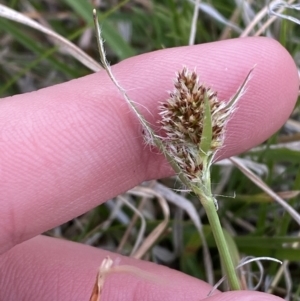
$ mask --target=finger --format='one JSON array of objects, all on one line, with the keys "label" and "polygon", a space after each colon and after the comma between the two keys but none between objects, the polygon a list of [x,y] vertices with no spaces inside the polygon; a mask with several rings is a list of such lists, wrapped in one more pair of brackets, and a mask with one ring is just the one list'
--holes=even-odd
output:
[{"label": "finger", "polygon": [[185,275],[179,272],[151,263],[120,256],[88,246],[52,238],[39,236],[21,244],[15,247],[0,257],[1,274],[0,281],[0,300],[12,301],[17,300],[29,301],[34,300],[52,301],[67,300],[77,301],[89,300],[95,281],[98,269],[102,261],[108,253],[112,258],[117,256],[120,261],[119,266],[130,266],[135,267],[139,274],[135,273],[128,268],[128,272],[113,272],[105,279],[101,301],[115,301],[122,300],[141,301],[153,300],[199,301],[207,295],[211,288],[207,283]]},{"label": "finger", "polygon": [[[143,144],[142,130],[133,114],[104,72],[95,74],[63,84],[36,92],[5,99],[0,102],[0,129],[2,136],[0,144],[1,177],[0,252],[16,244],[79,215],[106,200],[134,186],[143,180],[170,175],[170,169],[164,158]],[[273,40],[260,38],[230,40],[191,47],[168,49],[132,58],[114,66],[113,71],[120,84],[125,88],[132,99],[141,104],[140,109],[152,124],[156,123],[158,102],[167,98],[166,90],[172,90],[172,80],[175,72],[184,64],[191,68],[196,67],[203,81],[219,92],[219,99],[229,99],[235,92],[251,68],[256,64],[253,76],[234,116],[228,124],[225,145],[219,157],[226,157],[243,151],[264,140],[281,126],[290,113],[296,100],[298,88],[298,74],[293,61],[285,49]]]},{"label": "finger", "polygon": [[[113,272],[105,279],[101,301],[136,300],[150,301],[173,300],[179,301],[183,300],[194,301],[204,300],[211,301],[248,301],[252,300],[271,301],[279,301],[283,299],[269,295],[256,292],[248,292],[244,291],[223,293],[215,292],[213,296],[206,298],[212,287],[206,283],[184,274],[149,262],[145,262],[125,257],[84,245],[42,236],[39,236],[19,245],[0,257],[1,274],[0,281],[0,300],[30,300],[52,300],[75,301],[88,300],[94,284],[98,268],[103,259],[108,255],[119,260],[119,266],[130,266],[138,269],[119,272]],[[140,270],[140,274],[131,272]]]}]

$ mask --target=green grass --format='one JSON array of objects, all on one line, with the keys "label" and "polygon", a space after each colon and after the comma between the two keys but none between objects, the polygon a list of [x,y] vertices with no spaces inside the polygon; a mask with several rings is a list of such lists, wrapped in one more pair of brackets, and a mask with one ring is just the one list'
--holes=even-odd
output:
[{"label": "green grass", "polygon": [[[300,275],[298,267],[300,260],[300,251],[292,247],[292,243],[299,243],[298,226],[291,217],[235,167],[221,191],[222,195],[230,196],[236,193],[236,198],[219,197],[220,215],[233,251],[238,250],[240,257],[249,256],[267,256],[290,261],[289,271],[294,283],[292,290],[294,301],[300,293],[299,287]],[[99,9],[99,19],[101,23],[109,61],[116,63],[128,57],[159,49],[187,45],[193,9],[189,1],[155,0],[149,8],[129,1],[120,1],[118,5]],[[0,97],[27,92],[21,83],[22,78],[30,76],[32,84],[29,90],[34,90],[59,83],[91,73],[89,69],[70,56],[61,53],[44,34],[25,26],[0,18],[0,34],[1,48],[10,50],[2,55],[0,67]],[[204,260],[202,254],[203,245],[193,224],[185,215],[178,219],[180,209],[171,204],[171,214],[170,225],[175,225],[174,234],[163,232],[160,238],[149,251],[149,258],[205,280]],[[77,44],[85,30],[93,28],[92,7],[88,2],[67,0],[61,1],[42,1],[32,0],[31,4],[44,20],[58,33]],[[127,226],[119,220],[113,220],[108,228],[102,228],[103,222],[109,217],[110,209],[104,205],[93,210],[78,218],[81,227],[73,221],[60,226],[60,236],[74,241],[89,242],[96,246],[117,249]],[[300,152],[292,149],[267,147],[263,150],[249,152],[243,155],[268,168],[268,174],[263,176],[263,180],[276,192],[299,190],[300,184]],[[295,58],[299,57],[299,44],[298,26],[290,21],[283,20],[270,28],[271,33]],[[218,40],[226,27],[203,12],[197,25],[196,43],[204,43]],[[229,18],[235,8],[234,0],[210,1],[225,18]],[[154,206],[146,209],[154,217],[154,221],[147,221],[147,234],[163,220],[156,201],[151,201]],[[213,260],[217,259],[216,247],[212,238],[206,217],[202,216],[204,231]],[[284,128],[268,140],[265,146],[277,144],[288,136],[293,141],[294,133]],[[98,61],[96,41],[93,35],[83,50]],[[274,277],[278,270],[278,263],[263,262],[265,277]],[[215,166],[212,173],[212,182],[216,188],[223,178],[222,172],[227,171],[223,167]],[[130,234],[120,252],[129,254],[136,238]],[[283,276],[273,292],[284,297],[286,285]],[[22,12],[22,1],[4,1],[1,3]],[[290,204],[299,211],[300,200],[299,196],[286,198]],[[116,25],[125,22],[129,29],[129,36],[123,36]],[[174,254],[174,259],[169,263],[158,247]],[[222,276],[221,267],[214,263],[214,272],[216,281]],[[189,199],[201,213],[201,207],[196,198],[188,194]],[[130,220],[134,214],[124,206],[121,210]],[[163,180],[166,186],[173,188],[178,184],[172,180]],[[299,120],[299,102],[292,117],[295,121]],[[137,206],[141,202],[141,198],[131,195],[131,199]],[[243,29],[245,25],[240,15],[235,22]],[[259,3],[253,6],[257,13],[261,7]],[[257,267],[252,263],[251,270],[257,272]],[[140,225],[139,220],[134,226],[137,231]],[[48,235],[58,235],[53,231],[49,231]],[[259,289],[263,291],[267,288],[262,285]],[[233,32],[230,37],[239,36]]]}]

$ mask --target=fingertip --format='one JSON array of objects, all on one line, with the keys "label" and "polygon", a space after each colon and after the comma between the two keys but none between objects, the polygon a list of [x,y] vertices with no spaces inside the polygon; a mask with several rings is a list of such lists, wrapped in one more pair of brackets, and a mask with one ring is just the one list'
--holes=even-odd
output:
[{"label": "fingertip", "polygon": [[[238,53],[243,52],[248,66],[255,66],[252,77],[248,84],[244,95],[238,105],[238,109],[230,121],[227,127],[227,134],[225,142],[225,147],[220,152],[220,158],[227,157],[243,152],[261,143],[267,139],[278,130],[279,130],[288,118],[294,107],[297,99],[299,86],[299,79],[297,69],[292,57],[283,46],[273,39],[265,38],[252,38],[247,40],[251,43],[245,43],[244,47],[235,49],[234,53],[238,62]],[[234,64],[238,75],[244,67]],[[239,78],[243,78],[240,74]]]}]

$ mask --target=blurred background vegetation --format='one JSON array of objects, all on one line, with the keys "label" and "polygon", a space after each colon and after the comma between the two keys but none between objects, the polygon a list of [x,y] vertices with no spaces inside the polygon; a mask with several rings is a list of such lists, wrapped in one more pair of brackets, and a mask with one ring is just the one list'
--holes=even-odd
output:
[{"label": "blurred background vegetation", "polygon": [[[221,278],[222,273],[217,251],[204,213],[198,201],[191,195],[183,191],[174,192],[174,188],[181,188],[175,178],[142,184],[138,187],[47,233],[49,235],[80,242],[163,264],[202,279],[215,282]],[[188,44],[195,2],[186,0],[128,0],[124,1],[76,0],[31,0],[2,0],[2,4],[32,19],[75,44],[88,55],[98,61],[98,55],[92,18],[92,8],[97,8],[104,37],[108,60],[113,64],[132,56],[155,50]],[[289,300],[300,300],[300,275],[299,224],[274,200],[238,168],[227,160],[213,167],[212,182],[219,201],[219,213],[233,255],[237,261],[248,256],[269,256],[285,261],[282,266],[272,262],[261,262],[264,272],[258,290],[271,292]],[[32,91],[86,75],[94,71],[84,65],[73,55],[54,38],[35,29],[5,18],[0,18],[0,97]],[[297,18],[297,11],[288,8],[268,26],[268,22],[272,19],[271,6],[267,9],[267,1],[202,0],[200,4],[196,38],[196,44],[238,37],[242,35],[263,35],[277,39],[290,53],[299,67],[300,61],[298,24],[286,18]],[[242,155],[242,164],[247,166],[267,185],[294,208],[299,212],[300,168],[300,135],[299,106],[297,104],[291,117],[282,129],[262,145]],[[253,263],[243,268],[243,283],[250,289],[254,289],[261,275],[258,265]],[[142,219],[128,206],[128,202],[142,213]],[[253,23],[262,12],[266,12],[257,23]],[[199,230],[203,232],[205,239],[200,239]],[[211,259],[213,268],[206,264]],[[199,216],[204,227],[199,226]],[[222,197],[235,195],[235,198]],[[276,6],[275,13],[281,8]],[[0,14],[4,15],[2,6]]]}]

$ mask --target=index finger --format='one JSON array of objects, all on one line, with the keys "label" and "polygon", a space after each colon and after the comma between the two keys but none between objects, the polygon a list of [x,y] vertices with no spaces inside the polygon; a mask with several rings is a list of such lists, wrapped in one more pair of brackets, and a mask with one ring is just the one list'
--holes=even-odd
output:
[{"label": "index finger", "polygon": [[[83,213],[104,201],[132,187],[145,180],[170,175],[172,171],[163,157],[144,146],[141,129],[138,121],[104,72],[98,73],[35,92],[4,99],[0,103],[0,129],[1,133],[0,150],[1,172],[0,252]],[[126,60],[113,67],[114,74],[133,100],[141,104],[140,109],[150,123],[156,124],[158,102],[168,98],[166,90],[172,90],[172,81],[175,72],[185,65],[191,68],[196,67],[201,80],[217,91],[220,99],[229,99],[235,92],[251,68],[257,64],[246,93],[239,103],[237,111],[228,124],[225,145],[219,157],[226,157],[242,152],[263,141],[278,129],[288,117],[296,101],[298,89],[298,75],[294,62],[285,49],[273,40],[262,38],[244,38],[188,47],[168,49],[143,55]]]}]

